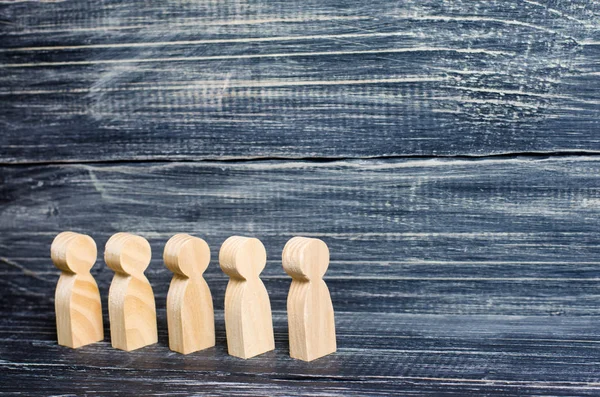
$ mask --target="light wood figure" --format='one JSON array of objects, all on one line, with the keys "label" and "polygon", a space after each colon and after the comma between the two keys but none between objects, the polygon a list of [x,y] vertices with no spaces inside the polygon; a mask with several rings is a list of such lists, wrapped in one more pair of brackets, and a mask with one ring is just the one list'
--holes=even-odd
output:
[{"label": "light wood figure", "polygon": [[55,266],[62,272],[56,287],[55,298],[55,305],[58,343],[61,345],[76,348],[92,343],[100,341],[104,339],[100,293],[97,285],[90,271],[95,263],[97,256],[97,248],[95,242],[90,236],[67,231],[59,234],[55,237],[51,246],[51,258]]},{"label": "light wood figure", "polygon": [[259,276],[266,264],[266,251],[261,241],[255,238],[232,236],[225,241],[220,249],[219,258],[221,268],[230,277],[225,296],[225,320],[228,349],[229,354],[235,356],[246,359],[274,349],[274,342],[271,307],[267,291]]},{"label": "light wood figure", "polygon": [[147,240],[140,236],[127,233],[117,233],[110,238],[106,244],[104,256],[106,264],[115,272],[109,291],[109,315],[112,347],[128,351],[137,349],[157,342],[157,328],[155,302],[151,285],[143,273],[150,263],[151,255],[151,248]]},{"label": "light wood figure", "polygon": [[284,269],[293,279],[291,285],[287,302],[290,352],[290,357],[306,361],[310,361],[332,353],[336,351],[336,338],[333,306],[327,285],[322,279],[329,265],[329,251],[327,245],[319,239],[300,237],[294,237],[287,242],[282,253],[282,260]]},{"label": "light wood figure", "polygon": [[170,286],[167,298],[167,314],[170,350],[185,354],[215,346],[215,333],[213,303],[210,290],[202,275],[210,263],[210,250],[208,244],[202,239],[185,234],[177,234],[170,239],[165,246],[163,257],[165,265],[174,273]]}]

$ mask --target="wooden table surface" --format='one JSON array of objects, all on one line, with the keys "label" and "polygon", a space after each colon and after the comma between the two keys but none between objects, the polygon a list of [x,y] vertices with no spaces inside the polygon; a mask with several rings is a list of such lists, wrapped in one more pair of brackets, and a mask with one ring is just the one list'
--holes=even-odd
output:
[{"label": "wooden table surface", "polygon": [[[600,3],[592,0],[516,1],[439,0],[169,1],[155,0],[31,1],[0,1],[0,393],[7,395],[345,395],[600,395]],[[336,312],[338,352],[309,364],[289,358],[286,301],[290,280],[281,267],[282,246],[294,234],[321,238],[330,246],[331,264],[326,277]],[[276,350],[248,361],[227,356],[222,304],[227,280],[217,263],[219,245],[230,235],[256,236],[264,242],[269,256],[263,279],[272,302]],[[105,242],[119,230],[140,234],[150,241],[154,256],[147,275],[156,293],[160,343],[128,354],[110,347],[106,298],[112,274],[101,259]],[[165,307],[170,274],[162,262],[162,250],[169,237],[183,231],[206,239],[213,255],[206,276],[214,297],[217,347],[185,356],[169,351]],[[56,345],[54,290],[59,273],[49,260],[52,237],[65,229],[90,234],[99,246],[99,259],[93,271],[102,292],[106,341],[75,350]]]}]

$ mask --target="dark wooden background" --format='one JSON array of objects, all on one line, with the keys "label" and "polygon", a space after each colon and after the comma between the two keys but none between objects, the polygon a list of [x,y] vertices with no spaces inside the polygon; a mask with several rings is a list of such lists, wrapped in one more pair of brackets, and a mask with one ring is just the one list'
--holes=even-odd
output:
[{"label": "dark wooden background", "polygon": [[[600,395],[600,2],[592,0],[514,1],[435,0],[171,1],[14,1],[0,1],[0,393],[8,395],[161,395],[442,395]],[[336,311],[339,353],[308,364],[288,358],[285,302],[290,281],[281,268],[281,249],[291,235],[315,236],[329,243],[332,263],[326,276]],[[260,237],[268,251],[268,264],[263,274],[273,307],[276,351],[246,361],[226,355],[222,300],[227,279],[216,263],[220,243],[233,234]],[[206,277],[214,295],[217,333],[217,347],[185,357],[169,351],[164,303],[171,275],[160,260],[165,241],[181,231],[207,239],[213,253]],[[159,344],[129,354],[110,348],[106,296],[112,274],[102,261],[103,247],[111,233],[130,231],[150,239],[154,257],[147,273],[157,296]],[[106,341],[74,351],[56,345],[53,294],[58,275],[49,258],[52,237],[67,229],[94,236],[101,254],[93,272],[102,291]]]}]

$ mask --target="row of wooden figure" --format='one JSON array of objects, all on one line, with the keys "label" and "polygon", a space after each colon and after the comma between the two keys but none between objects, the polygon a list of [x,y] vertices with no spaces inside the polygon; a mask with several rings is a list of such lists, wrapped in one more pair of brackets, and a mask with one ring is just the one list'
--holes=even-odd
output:
[{"label": "row of wooden figure", "polygon": [[[333,308],[328,288],[322,278],[329,264],[329,250],[324,242],[315,238],[295,237],[288,241],[283,250],[282,261],[284,269],[292,278],[287,304],[289,333],[290,357],[310,361],[336,351],[336,340]],[[222,244],[219,254],[220,268],[230,277],[225,296],[225,319],[228,353],[233,356],[249,358],[274,349],[274,341],[271,308],[268,294],[259,276],[266,264],[266,251],[261,241],[255,238],[232,236]],[[163,256],[166,267],[174,273],[167,297],[167,317],[170,350],[185,354],[215,346],[214,312],[211,292],[203,276],[210,260],[210,248],[204,240],[187,234],[177,234],[166,243]],[[147,240],[140,236],[128,233],[117,233],[108,240],[105,247],[104,261],[115,273],[109,292],[109,315],[112,346],[128,352],[157,342],[157,327],[155,303],[152,288],[144,273],[151,260],[151,249]],[[72,232],[63,232],[56,236],[51,247],[51,260],[62,272],[56,288],[55,302],[58,344],[75,348],[104,339],[101,304],[99,289],[90,271],[97,259],[97,245],[90,236]]]}]

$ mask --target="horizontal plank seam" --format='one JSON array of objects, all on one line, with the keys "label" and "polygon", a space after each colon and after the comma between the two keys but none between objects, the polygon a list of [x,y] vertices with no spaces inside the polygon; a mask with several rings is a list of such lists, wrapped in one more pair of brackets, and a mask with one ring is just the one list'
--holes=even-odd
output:
[{"label": "horizontal plank seam", "polygon": [[0,166],[4,167],[41,166],[46,166],[68,164],[124,164],[147,163],[242,163],[279,161],[296,162],[333,163],[347,161],[363,161],[416,159],[423,160],[448,159],[457,160],[472,160],[503,159],[510,160],[519,159],[535,161],[551,158],[559,158],[600,156],[600,150],[565,150],[548,152],[543,151],[494,153],[490,154],[425,155],[414,154],[365,156],[351,157],[346,156],[334,157],[319,156],[309,157],[260,156],[252,157],[225,157],[203,158],[181,157],[147,157],[123,159],[71,159],[44,161],[0,161]]}]

